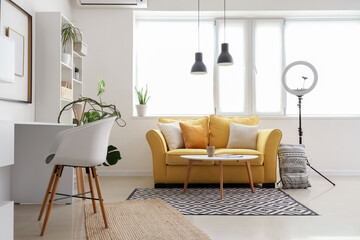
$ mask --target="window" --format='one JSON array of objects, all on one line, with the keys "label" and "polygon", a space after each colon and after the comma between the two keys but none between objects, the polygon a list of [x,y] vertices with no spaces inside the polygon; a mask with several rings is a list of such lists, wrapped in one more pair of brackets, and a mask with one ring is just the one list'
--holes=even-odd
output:
[{"label": "window", "polygon": [[[360,89],[360,20],[306,20],[258,19],[232,19],[227,21],[226,36],[224,40],[223,20],[202,20],[200,30],[200,43],[208,73],[204,75],[191,75],[190,70],[194,60],[194,55],[197,51],[197,40],[198,32],[196,20],[152,20],[140,18],[136,20],[135,38],[135,85],[139,88],[144,87],[148,84],[151,97],[148,111],[149,115],[205,115],[213,113],[224,115],[248,115],[252,114],[269,115],[298,114],[297,98],[285,92],[281,84],[281,75],[285,66],[292,62],[301,60],[311,62],[318,71],[319,79],[316,88],[304,97],[302,108],[303,114],[323,115],[343,115],[360,114],[358,89]],[[224,41],[229,42],[230,52],[234,60],[234,65],[225,67],[216,67],[216,61]]]},{"label": "window", "polygon": [[[359,92],[360,86],[360,20],[338,20],[294,21],[286,21],[285,33],[286,47],[286,60],[287,64],[299,60],[307,61],[313,64],[317,70],[319,77],[317,85],[313,91],[303,97],[302,112],[305,114],[328,114],[335,115],[360,114],[360,96]],[[297,97],[293,95],[287,94],[287,114],[297,114]]]},{"label": "window", "polygon": [[[217,96],[217,113],[226,115],[270,114],[274,115],[283,113],[283,92],[281,82],[281,77],[283,66],[283,20],[231,20],[227,22],[226,31],[226,40],[230,46],[230,51],[234,60],[234,65],[227,67],[218,67]],[[223,41],[223,26],[222,21],[217,21],[219,46]],[[219,54],[221,49],[217,49]]]},{"label": "window", "polygon": [[258,20],[254,22],[254,33],[255,43],[254,52],[255,50],[254,59],[255,67],[254,71],[255,89],[255,113],[272,114],[280,114],[283,110],[283,91],[281,83],[281,79],[283,67],[283,20]]},{"label": "window", "polygon": [[[246,73],[245,69],[246,64],[245,39],[246,22],[239,20],[228,20],[226,27],[226,42],[229,43],[229,49],[234,61],[234,65],[230,66],[220,67],[218,69],[218,84],[216,90],[217,90],[218,102],[217,113],[226,114],[239,113],[243,113],[247,111],[246,105],[247,101],[247,93],[246,88],[247,84],[246,79]],[[221,51],[221,43],[224,42],[224,30],[222,21],[217,21],[218,31],[218,48],[216,60]]]},{"label": "window", "polygon": [[204,75],[194,75],[190,74],[191,67],[195,60],[195,54],[198,50],[197,38],[198,36],[197,21],[191,21],[187,20],[181,21],[170,21],[138,20],[136,23],[136,30],[135,35],[136,43],[136,86],[140,88],[148,85],[150,97],[148,111],[148,115],[194,115],[201,114],[206,115],[214,112],[213,91],[214,42],[214,21],[201,21],[200,34],[200,51],[203,52],[203,60],[207,68],[208,74]]}]

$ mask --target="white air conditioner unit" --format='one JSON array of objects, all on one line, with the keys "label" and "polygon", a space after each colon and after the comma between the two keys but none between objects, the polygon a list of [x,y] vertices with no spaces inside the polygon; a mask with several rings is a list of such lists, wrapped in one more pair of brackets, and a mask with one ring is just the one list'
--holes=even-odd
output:
[{"label": "white air conditioner unit", "polygon": [[124,8],[147,8],[147,0],[78,0],[81,6],[96,6],[101,7],[112,6]]}]

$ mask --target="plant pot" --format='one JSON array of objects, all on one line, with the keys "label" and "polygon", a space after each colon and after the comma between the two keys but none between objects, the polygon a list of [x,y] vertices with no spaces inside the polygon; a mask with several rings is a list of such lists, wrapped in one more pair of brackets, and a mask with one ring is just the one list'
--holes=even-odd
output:
[{"label": "plant pot", "polygon": [[70,66],[71,55],[67,53],[63,53],[62,56],[62,63],[63,63],[68,66]]},{"label": "plant pot", "polygon": [[144,117],[146,115],[147,105],[143,104],[138,104],[140,105],[136,105],[137,113],[138,116],[140,117]]}]

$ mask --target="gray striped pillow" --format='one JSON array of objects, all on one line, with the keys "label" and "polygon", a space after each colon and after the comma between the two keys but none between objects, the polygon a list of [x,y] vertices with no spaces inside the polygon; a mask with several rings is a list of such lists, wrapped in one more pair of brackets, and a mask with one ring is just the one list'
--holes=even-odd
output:
[{"label": "gray striped pillow", "polygon": [[280,175],[284,190],[285,189],[305,189],[311,186],[308,180],[308,175],[306,167],[307,160],[305,152],[304,145],[298,144],[294,145],[288,144],[280,144],[278,151],[280,172]]}]

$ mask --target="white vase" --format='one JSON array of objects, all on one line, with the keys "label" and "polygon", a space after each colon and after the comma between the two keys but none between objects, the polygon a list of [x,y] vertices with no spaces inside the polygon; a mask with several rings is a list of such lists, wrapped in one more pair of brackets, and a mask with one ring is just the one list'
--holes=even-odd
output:
[{"label": "white vase", "polygon": [[69,66],[70,64],[71,55],[67,53],[63,53],[62,56],[62,61],[64,64]]},{"label": "white vase", "polygon": [[138,104],[140,105],[136,105],[137,113],[139,117],[144,117],[146,115],[147,105],[143,104]]}]

